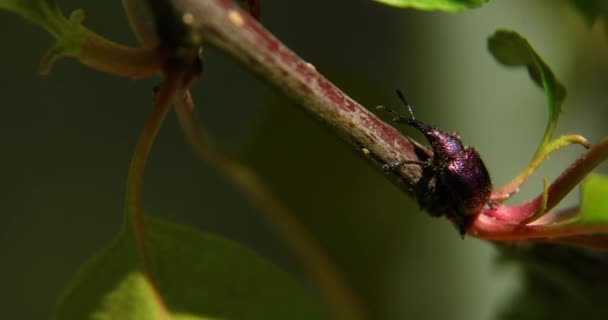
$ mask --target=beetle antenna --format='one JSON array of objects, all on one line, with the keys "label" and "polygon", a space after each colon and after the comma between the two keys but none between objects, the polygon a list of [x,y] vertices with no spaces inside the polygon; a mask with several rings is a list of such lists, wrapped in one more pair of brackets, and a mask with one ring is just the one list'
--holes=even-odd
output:
[{"label": "beetle antenna", "polygon": [[402,92],[398,89],[397,88],[396,92],[399,98],[404,104],[407,108],[410,114],[412,120],[415,120],[415,117],[413,113],[411,105],[406,101]]},{"label": "beetle antenna", "polygon": [[399,98],[404,104],[407,108],[410,114],[410,117],[404,117],[400,115],[393,109],[382,106],[378,106],[377,109],[381,109],[388,112],[394,116],[393,121],[411,126],[419,130],[424,133],[429,129],[428,125],[415,119],[412,109],[409,103],[405,99],[403,93],[399,90],[395,90]]}]

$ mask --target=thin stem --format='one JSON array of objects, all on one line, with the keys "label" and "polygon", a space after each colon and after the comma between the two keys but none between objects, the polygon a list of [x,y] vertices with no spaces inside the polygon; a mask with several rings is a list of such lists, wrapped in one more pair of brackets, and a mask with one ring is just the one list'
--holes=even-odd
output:
[{"label": "thin stem", "polygon": [[579,144],[588,149],[590,145],[586,139],[582,136],[573,134],[574,135],[565,135],[553,140],[538,150],[532,159],[524,169],[511,181],[505,185],[492,191],[491,199],[497,201],[504,201],[516,193],[521,185],[527,181],[530,177],[543,162],[548,159],[548,156],[552,153],[562,148],[575,144]]},{"label": "thin stem", "polygon": [[204,134],[194,116],[194,106],[189,92],[185,90],[181,98],[176,100],[176,112],[182,128],[199,157],[213,165],[234,183],[266,216],[266,220],[273,224],[275,228],[297,256],[323,296],[328,303],[335,319],[343,319],[360,320],[365,318],[361,303],[356,295],[330,260],[306,231],[292,216],[289,211],[255,173],[215,147]]},{"label": "thin stem", "polygon": [[158,290],[151,271],[150,258],[145,230],[144,214],[142,203],[142,191],[143,175],[146,163],[152,146],[159,130],[170,108],[170,102],[175,93],[182,75],[168,72],[156,96],[153,110],[147,120],[141,133],[134,151],[129,168],[127,180],[125,202],[125,232],[132,229],[140,266],[144,275],[151,287],[155,296],[158,315],[160,319],[170,320],[169,313]]},{"label": "thin stem", "polygon": [[99,35],[82,25],[84,18],[84,10],[75,10],[68,20],[61,16],[56,16],[57,23],[53,35],[56,39],[56,44],[47,51],[40,64],[40,74],[48,74],[57,59],[63,57],[71,57],[96,70],[121,76],[136,78],[146,77],[161,72],[163,59],[159,50],[155,48],[138,48],[126,46],[112,41]]},{"label": "thin stem", "polygon": [[128,19],[129,23],[135,34],[138,40],[142,46],[147,47],[152,47],[156,45],[158,41],[157,37],[154,33],[150,28],[146,22],[144,13],[141,7],[139,0],[122,0],[122,4]]},{"label": "thin stem", "polygon": [[148,251],[146,245],[146,240],[144,222],[144,216],[142,204],[142,186],[144,169],[152,146],[159,130],[170,108],[170,102],[178,87],[179,77],[169,74],[165,79],[161,85],[155,99],[154,108],[147,121],[141,133],[131,160],[127,180],[125,207],[126,226],[133,229],[138,252],[139,253],[142,267],[146,275],[151,276]]},{"label": "thin stem", "polygon": [[604,138],[597,144],[591,147],[587,152],[582,155],[572,164],[553,182],[549,188],[549,198],[547,204],[547,210],[549,210],[559,203],[566,195],[596,167],[608,158],[608,138]]},{"label": "thin stem", "polygon": [[135,48],[122,45],[111,41],[96,34],[91,32],[86,34],[86,37],[82,39],[81,45],[74,52],[74,57],[79,60],[83,64],[100,71],[116,75],[134,78],[142,78],[157,74],[161,71],[162,65],[162,58],[156,48]]},{"label": "thin stem", "polygon": [[[476,223],[474,236],[488,240],[503,242],[530,241],[560,242],[565,243],[568,241],[567,237],[588,236],[595,234],[608,234],[608,225],[584,225],[580,224],[552,225],[526,225],[522,226],[502,224],[498,223],[487,216],[481,216]],[[600,242],[604,242],[604,246],[608,247],[604,240]]]},{"label": "thin stem", "polygon": [[[570,224],[564,223],[560,224],[556,219],[552,219],[550,224],[539,224],[534,221],[528,224],[520,224],[537,211],[542,204],[543,195],[541,194],[532,200],[517,206],[508,206],[500,204],[486,209],[480,213],[468,232],[473,236],[489,240],[502,241],[518,241],[581,235],[595,233],[608,233],[608,226],[600,225],[579,225],[575,223]],[[549,210],[556,206],[566,195],[596,167],[608,158],[608,138],[605,138],[582,155],[557,178],[548,188],[546,209]],[[557,213],[548,213],[548,215],[561,216]],[[571,209],[564,213],[573,213]]]}]

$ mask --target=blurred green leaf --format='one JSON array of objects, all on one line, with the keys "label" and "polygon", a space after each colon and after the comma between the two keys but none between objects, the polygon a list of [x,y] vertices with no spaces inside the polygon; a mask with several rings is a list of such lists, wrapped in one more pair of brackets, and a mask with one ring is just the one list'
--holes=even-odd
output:
[{"label": "blurred green leaf", "polygon": [[581,206],[580,214],[577,217],[577,223],[584,224],[604,224],[608,223],[608,175],[593,174],[589,174],[582,183]]},{"label": "blurred green leaf", "polygon": [[529,243],[525,245],[515,245],[511,244],[498,246],[506,261],[515,259],[522,267],[522,283],[499,313],[497,319],[506,320],[529,320],[548,319],[555,320],[586,319],[605,319],[608,311],[608,306],[605,302],[605,294],[608,289],[608,275],[605,271],[608,266],[608,255],[602,254],[595,251],[557,244],[537,243]]},{"label": "blurred green leaf", "polygon": [[489,0],[374,0],[374,1],[397,7],[406,8],[413,8],[419,10],[436,10],[450,12],[456,12],[479,7],[485,4]]},{"label": "blurred green leaf", "polygon": [[152,272],[154,276],[154,287],[139,269],[135,243],[131,232],[122,232],[113,244],[84,265],[78,276],[61,299],[56,310],[55,319],[160,319],[164,307],[174,319],[320,319],[319,314],[302,289],[284,272],[265,261],[253,252],[232,242],[182,226],[148,218],[146,225]]}]

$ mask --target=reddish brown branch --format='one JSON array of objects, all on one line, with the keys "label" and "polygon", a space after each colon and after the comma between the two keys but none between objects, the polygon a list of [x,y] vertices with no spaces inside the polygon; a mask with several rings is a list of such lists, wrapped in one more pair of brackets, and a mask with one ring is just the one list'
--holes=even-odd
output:
[{"label": "reddish brown branch", "polygon": [[[178,49],[170,47],[179,39],[181,49],[197,50],[203,44],[217,47],[242,63],[246,68],[260,76],[291,98],[305,109],[331,126],[343,137],[357,148],[378,167],[401,160],[417,160],[414,145],[396,130],[379,119],[365,108],[349,97],[318,72],[313,65],[304,61],[277,39],[259,23],[232,1],[222,0],[174,0],[170,1],[150,0],[152,8],[163,7],[169,2],[172,7],[173,24],[160,24],[161,43],[173,50]],[[404,166],[399,175],[391,175],[402,189],[409,191],[420,175],[419,168],[415,166]],[[166,22],[168,12],[158,12]],[[170,38],[163,42],[163,37]]]},{"label": "reddish brown branch", "polygon": [[[578,214],[578,207],[548,214],[537,221],[528,224],[524,222],[530,217],[541,207],[542,194],[532,200],[516,206],[511,206],[499,204],[485,208],[473,223],[469,233],[474,236],[488,240],[503,241],[524,241],[545,238],[549,239],[562,237],[586,235],[597,233],[608,233],[608,227],[604,225],[591,226],[574,224],[570,225],[559,223]],[[608,138],[605,138],[582,155],[561,174],[551,185],[548,189],[548,199],[545,210],[549,210],[554,207],[596,167],[608,158]]]}]

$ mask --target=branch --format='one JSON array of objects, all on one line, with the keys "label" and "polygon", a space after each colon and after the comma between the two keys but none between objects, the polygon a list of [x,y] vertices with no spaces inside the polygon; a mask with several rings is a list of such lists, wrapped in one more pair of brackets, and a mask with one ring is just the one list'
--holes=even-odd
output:
[{"label": "branch", "polygon": [[[329,125],[333,130],[350,143],[376,167],[380,168],[387,163],[393,163],[403,160],[418,160],[416,146],[394,128],[386,124],[365,108],[349,97],[318,72],[313,65],[304,61],[277,39],[253,18],[232,1],[226,0],[148,0],[157,21],[157,30],[162,48],[171,52],[197,50],[204,44],[216,47],[240,62],[249,70],[267,81],[306,110]],[[401,189],[411,194],[413,186],[420,176],[420,168],[416,166],[403,166],[399,171],[389,176]]]}]

